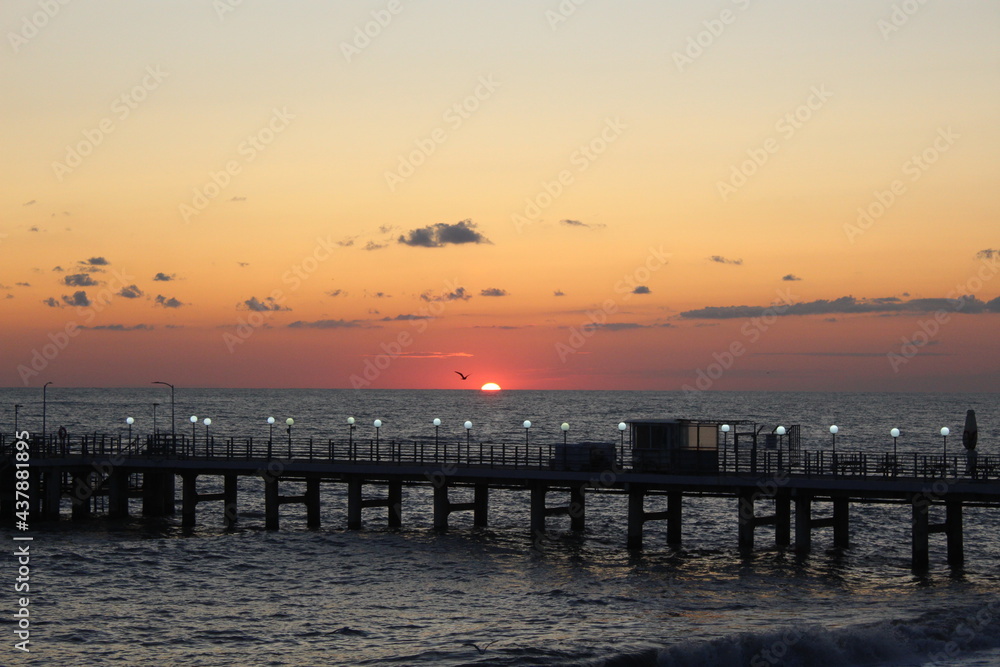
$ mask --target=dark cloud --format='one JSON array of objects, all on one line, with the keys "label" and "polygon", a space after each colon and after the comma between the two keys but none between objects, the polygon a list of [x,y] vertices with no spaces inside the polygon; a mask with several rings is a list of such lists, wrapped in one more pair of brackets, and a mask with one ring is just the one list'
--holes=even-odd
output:
[{"label": "dark cloud", "polygon": [[134,284],[123,288],[118,292],[118,296],[130,299],[139,298],[143,296],[144,294],[140,288],[139,288]]},{"label": "dark cloud", "polygon": [[985,249],[977,252],[976,257],[978,259],[991,259],[995,256],[1000,256],[1000,249]]},{"label": "dark cloud", "polygon": [[506,290],[498,288],[489,288],[481,290],[480,295],[486,297],[501,297],[508,296],[508,292]]},{"label": "dark cloud", "polygon": [[392,225],[381,225],[379,228],[379,232],[383,234],[387,234],[396,230],[399,227]]},{"label": "dark cloud", "polygon": [[305,328],[326,329],[349,328],[357,328],[367,326],[365,323],[357,320],[339,320],[328,319],[309,322],[305,321],[297,321],[286,325],[290,328]]},{"label": "dark cloud", "polygon": [[565,296],[565,293],[561,290],[555,290],[553,295],[556,297],[560,297]]},{"label": "dark cloud", "polygon": [[156,327],[146,324],[140,324],[129,326],[121,324],[112,324],[108,325],[101,325],[89,327],[85,326],[79,327],[82,329],[116,331],[147,331],[152,330]]},{"label": "dark cloud", "polygon": [[800,281],[803,279],[793,274],[788,274],[782,277],[783,282],[784,281]]},{"label": "dark cloud", "polygon": [[647,286],[643,285],[639,285],[634,288],[632,292],[634,294],[651,294],[651,289]]},{"label": "dark cloud", "polygon": [[257,312],[267,312],[290,311],[291,309],[278,303],[273,297],[266,297],[263,301],[259,300],[254,296],[237,305],[237,310],[247,310]]},{"label": "dark cloud", "polygon": [[84,287],[95,286],[98,284],[90,275],[82,273],[80,274],[73,274],[65,276],[63,280],[64,284],[68,286]]},{"label": "dark cloud", "polygon": [[37,200],[34,200],[34,199],[24,203],[23,206],[29,206],[33,205],[37,203]]},{"label": "dark cloud", "polygon": [[66,305],[77,307],[88,307],[92,304],[85,291],[76,291],[72,296],[63,295],[61,298]]},{"label": "dark cloud", "polygon": [[734,265],[738,266],[743,264],[743,259],[731,259],[718,255],[714,255],[709,258],[710,261],[718,263]]},{"label": "dark cloud", "polygon": [[599,223],[588,224],[578,220],[568,219],[562,219],[559,224],[572,227],[592,229],[600,229],[606,227],[606,225]]},{"label": "dark cloud", "polygon": [[390,294],[381,291],[375,292],[369,292],[365,289],[364,295],[365,297],[376,298],[391,298]]},{"label": "dark cloud", "polygon": [[441,247],[448,244],[454,245],[472,243],[492,243],[477,230],[477,225],[469,219],[453,224],[439,223],[422,228],[411,230],[406,234],[398,236],[398,243],[416,247]]},{"label": "dark cloud", "polygon": [[354,245],[355,241],[355,237],[349,237],[335,243],[342,247],[350,247]]},{"label": "dark cloud", "polygon": [[31,232],[41,232],[42,230],[37,226],[31,226],[28,231]]},{"label": "dark cloud", "polygon": [[158,294],[155,298],[155,304],[167,308],[179,308],[186,304],[184,304],[174,297],[168,298]]},{"label": "dark cloud", "polygon": [[63,267],[56,265],[58,266],[53,267],[52,271],[55,272],[64,272],[64,271]]},{"label": "dark cloud", "polygon": [[49,307],[58,308],[62,307],[59,301],[53,297],[49,297],[42,302]]},{"label": "dark cloud", "polygon": [[373,241],[368,241],[364,249],[367,251],[372,251],[381,249],[385,248],[389,244],[380,244]]},{"label": "dark cloud", "polygon": [[457,300],[466,301],[471,298],[464,287],[458,287],[453,292],[435,295],[428,291],[420,295],[421,299],[428,302],[455,301]]},{"label": "dark cloud", "polygon": [[83,265],[98,266],[108,266],[109,262],[103,257],[92,257],[86,260],[82,260],[78,263]]},{"label": "dark cloud", "polygon": [[394,317],[385,317],[381,318],[381,321],[411,321],[433,319],[433,317],[423,315],[405,314],[401,314]]},{"label": "dark cloud", "polygon": [[30,283],[26,282],[16,282],[15,285],[18,286],[25,287],[29,287],[31,286]]},{"label": "dark cloud", "polygon": [[239,261],[237,263],[240,268],[244,268],[250,265],[249,262],[245,262]]},{"label": "dark cloud", "polygon": [[346,296],[346,292],[340,288],[335,290],[331,290],[326,292],[325,294],[331,297]]},{"label": "dark cloud", "polygon": [[154,281],[168,282],[176,279],[176,274],[166,274],[162,272],[157,272],[152,279]]},{"label": "dark cloud", "polygon": [[926,313],[938,311],[957,312],[976,314],[988,312],[1000,312],[1000,297],[985,303],[970,294],[956,299],[938,298],[923,298],[904,301],[894,297],[886,297],[874,299],[857,299],[851,295],[832,300],[818,300],[810,302],[778,305],[769,307],[761,306],[739,306],[709,307],[681,312],[680,317],[687,319],[736,319],[758,317],[765,314],[784,316],[851,314],[893,314]]}]

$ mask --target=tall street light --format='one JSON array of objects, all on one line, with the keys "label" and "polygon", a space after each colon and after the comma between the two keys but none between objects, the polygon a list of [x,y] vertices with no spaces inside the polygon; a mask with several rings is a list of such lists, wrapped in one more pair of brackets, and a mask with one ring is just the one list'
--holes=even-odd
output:
[{"label": "tall street light", "polygon": [[154,381],[153,384],[161,384],[170,387],[171,391],[171,431],[172,443],[176,438],[174,419],[175,415],[175,402],[174,400],[175,386],[169,383],[161,381]]},{"label": "tall street light", "polygon": [[42,434],[43,438],[43,442],[45,441],[47,429],[47,387],[54,383],[51,381],[47,381],[43,386],[43,429]]}]

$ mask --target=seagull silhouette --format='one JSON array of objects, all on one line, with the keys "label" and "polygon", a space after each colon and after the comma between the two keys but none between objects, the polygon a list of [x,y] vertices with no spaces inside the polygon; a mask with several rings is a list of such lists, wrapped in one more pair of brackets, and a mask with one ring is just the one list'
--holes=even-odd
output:
[{"label": "seagull silhouette", "polygon": [[476,644],[472,642],[467,642],[462,645],[469,646],[473,647],[481,654],[485,654],[486,650],[497,640],[493,640],[486,644],[482,647],[480,647]]},{"label": "seagull silhouette", "polygon": [[457,371],[453,371],[460,376],[462,380],[467,380],[469,376],[461,373],[462,372]]}]

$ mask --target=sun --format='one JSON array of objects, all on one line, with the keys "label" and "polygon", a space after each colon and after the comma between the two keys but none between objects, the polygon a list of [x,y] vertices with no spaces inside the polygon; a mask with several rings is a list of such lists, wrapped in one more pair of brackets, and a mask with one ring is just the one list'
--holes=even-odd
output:
[{"label": "sun", "polygon": [[492,382],[490,382],[482,385],[481,390],[484,391],[497,391],[502,388],[497,384]]}]

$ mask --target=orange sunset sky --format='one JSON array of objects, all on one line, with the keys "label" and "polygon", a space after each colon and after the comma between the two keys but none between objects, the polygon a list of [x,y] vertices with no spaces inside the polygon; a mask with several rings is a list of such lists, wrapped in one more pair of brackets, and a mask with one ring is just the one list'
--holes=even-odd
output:
[{"label": "orange sunset sky", "polygon": [[490,381],[515,389],[618,389],[995,391],[1000,373],[1000,232],[997,190],[1000,141],[1000,4],[981,2],[657,1],[355,2],[198,1],[72,3],[12,0],[0,7],[3,137],[0,167],[0,386],[131,386],[165,379],[180,386],[462,388]]}]

